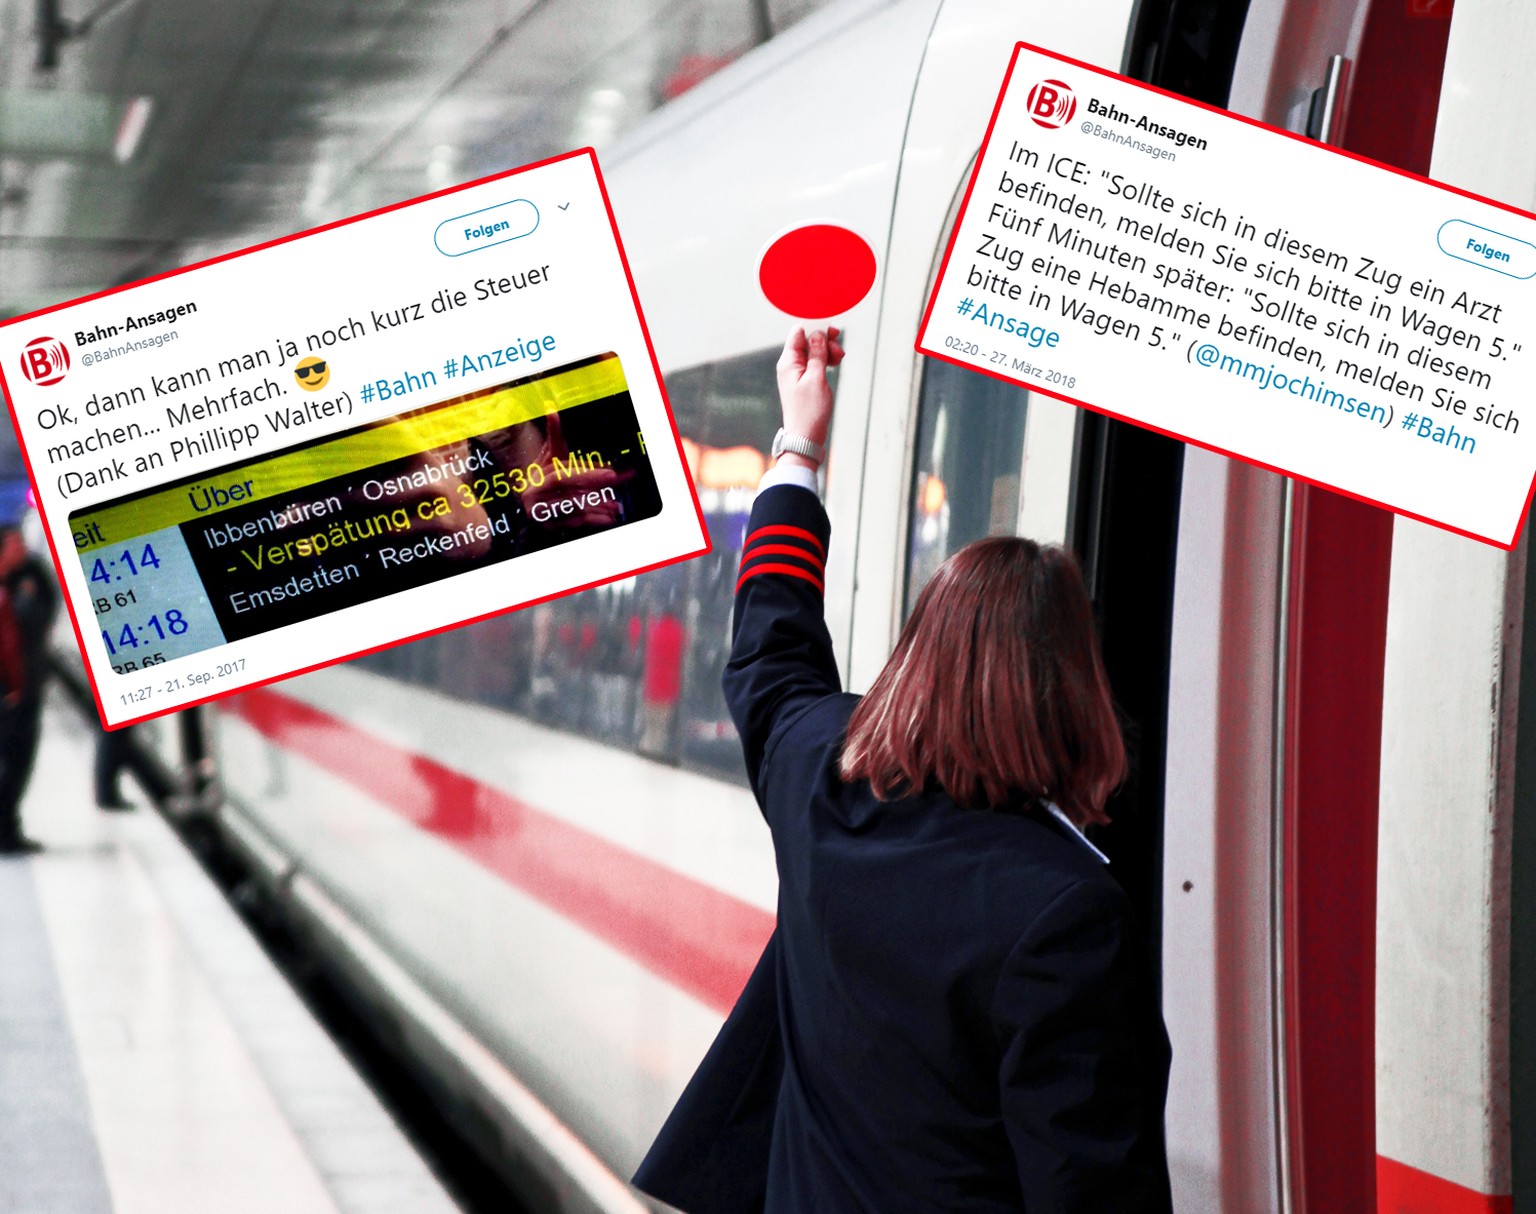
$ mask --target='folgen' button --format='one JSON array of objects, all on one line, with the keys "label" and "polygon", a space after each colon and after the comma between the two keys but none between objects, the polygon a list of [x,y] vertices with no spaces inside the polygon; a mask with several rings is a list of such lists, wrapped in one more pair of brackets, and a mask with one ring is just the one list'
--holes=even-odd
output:
[{"label": "'folgen' button", "polygon": [[1451,220],[1443,224],[1437,233],[1437,242],[1442,251],[1451,256],[1520,279],[1528,279],[1536,274],[1536,246],[1508,235],[1461,220]]},{"label": "'folgen' button", "polygon": [[529,235],[537,228],[540,216],[536,206],[528,199],[517,199],[447,220],[439,224],[434,233],[434,244],[445,256],[456,257]]}]

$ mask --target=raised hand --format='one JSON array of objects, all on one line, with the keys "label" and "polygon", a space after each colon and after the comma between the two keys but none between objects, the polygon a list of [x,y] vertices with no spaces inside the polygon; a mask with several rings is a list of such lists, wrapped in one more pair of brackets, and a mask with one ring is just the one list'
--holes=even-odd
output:
[{"label": "raised hand", "polygon": [[838,366],[844,355],[839,329],[813,330],[809,335],[799,325],[789,333],[776,370],[785,431],[822,444],[826,443],[833,407],[833,395],[826,378],[827,368]]}]

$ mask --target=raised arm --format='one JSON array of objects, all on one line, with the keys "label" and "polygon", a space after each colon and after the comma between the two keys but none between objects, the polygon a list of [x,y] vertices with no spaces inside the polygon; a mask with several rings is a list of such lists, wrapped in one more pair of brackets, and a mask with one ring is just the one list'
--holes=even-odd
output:
[{"label": "raised arm", "polygon": [[1137,949],[1132,944],[1124,897],[1114,885],[1084,881],[1060,895],[1027,931],[1006,962],[994,997],[993,1022],[1001,1043],[1001,1112],[1029,1204],[1059,1214],[1171,1214],[1163,1123],[1169,1059],[1166,1038]]},{"label": "raised arm", "polygon": [[[724,694],[742,742],[749,778],[758,797],[763,764],[782,728],[818,699],[841,690],[832,645],[824,620],[824,582],[830,526],[814,490],[817,458],[786,451],[766,476],[750,516],[736,589],[732,652],[723,677]],[[829,366],[836,366],[844,355],[837,331],[807,333],[798,327],[790,333],[776,370],[786,433],[825,447],[831,419],[832,393],[825,376]]]}]

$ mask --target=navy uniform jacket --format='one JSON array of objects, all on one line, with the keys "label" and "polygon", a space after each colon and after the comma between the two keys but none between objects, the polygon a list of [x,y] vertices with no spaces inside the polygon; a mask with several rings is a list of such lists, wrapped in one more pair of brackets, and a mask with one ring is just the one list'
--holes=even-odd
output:
[{"label": "navy uniform jacket", "polygon": [[636,1177],[637,1186],[693,1214],[761,1210],[769,1214],[897,1214],[962,1210],[966,1214],[1103,1214],[1170,1211],[1163,1128],[1169,1047],[1121,889],[1086,842],[1035,804],[966,810],[938,791],[881,804],[864,781],[844,785],[837,772],[841,741],[857,697],[841,693],[821,598],[829,524],[814,493],[782,484],[762,491],[753,507],[737,589],[733,650],[723,682],[754,791],[772,832],[780,879],[777,931],[747,988]]}]

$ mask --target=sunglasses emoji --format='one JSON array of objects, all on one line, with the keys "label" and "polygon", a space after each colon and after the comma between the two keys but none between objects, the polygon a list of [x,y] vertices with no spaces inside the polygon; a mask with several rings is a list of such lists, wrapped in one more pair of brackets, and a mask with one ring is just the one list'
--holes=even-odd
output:
[{"label": "sunglasses emoji", "polygon": [[310,392],[321,390],[328,383],[330,374],[328,363],[324,360],[312,357],[303,360],[296,365],[294,371],[299,386]]}]

